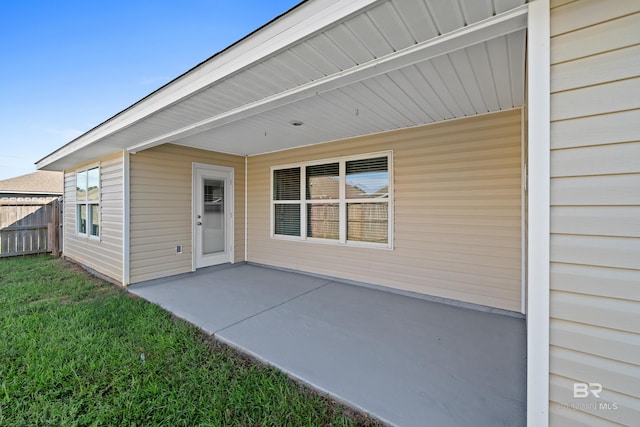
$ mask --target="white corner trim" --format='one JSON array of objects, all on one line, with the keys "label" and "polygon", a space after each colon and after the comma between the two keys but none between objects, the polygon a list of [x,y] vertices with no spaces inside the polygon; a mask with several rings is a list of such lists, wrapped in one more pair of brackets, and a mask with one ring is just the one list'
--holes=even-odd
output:
[{"label": "white corner trim", "polygon": [[125,150],[123,150],[123,205],[124,203],[123,209],[124,213],[123,218],[123,275],[122,282],[123,286],[128,286],[130,283],[130,154]]},{"label": "white corner trim", "polygon": [[550,37],[550,7],[549,0],[533,0],[529,3],[528,26],[528,58],[527,65],[528,87],[528,170],[529,174],[528,187],[528,276],[527,345],[527,426],[546,427],[549,423],[549,307],[550,285]]},{"label": "white corner trim", "polygon": [[347,70],[327,76],[282,92],[233,109],[128,147],[129,152],[134,153],[209,130],[244,119],[326,92],[355,83],[433,58],[524,29],[527,25],[527,6],[525,5],[466,26],[430,40],[424,41],[374,60],[359,65]]},{"label": "white corner trim", "polygon": [[526,105],[521,108],[521,304],[520,313],[526,315],[527,309],[526,305],[527,279],[527,247],[527,185],[528,176],[527,153],[527,136],[526,132],[527,114],[527,110]]},{"label": "white corner trim", "polygon": [[248,263],[248,156],[245,155],[244,168],[244,261]]}]

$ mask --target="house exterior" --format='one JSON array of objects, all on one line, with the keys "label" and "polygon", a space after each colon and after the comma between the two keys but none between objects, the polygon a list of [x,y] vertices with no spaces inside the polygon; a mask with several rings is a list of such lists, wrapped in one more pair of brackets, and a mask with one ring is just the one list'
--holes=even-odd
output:
[{"label": "house exterior", "polygon": [[482,0],[357,0],[345,1],[313,0],[301,4],[38,162],[38,169],[65,171],[64,255],[125,286],[221,263],[249,262],[319,274],[526,316],[528,328],[527,417],[528,425],[630,425],[640,419],[640,197],[640,50],[640,4],[625,0]]},{"label": "house exterior", "polygon": [[0,180],[0,198],[23,197],[43,197],[48,198],[52,197],[56,198],[63,195],[63,173],[55,171],[39,171],[11,178]]}]

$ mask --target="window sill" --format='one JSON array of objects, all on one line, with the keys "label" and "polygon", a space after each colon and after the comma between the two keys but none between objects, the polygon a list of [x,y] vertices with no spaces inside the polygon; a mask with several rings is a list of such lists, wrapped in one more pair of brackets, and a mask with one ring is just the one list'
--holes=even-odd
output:
[{"label": "window sill", "polygon": [[270,240],[278,240],[294,242],[317,244],[335,246],[355,248],[369,249],[394,250],[393,246],[385,243],[362,242],[352,241],[341,242],[333,239],[311,238],[303,238],[294,236],[278,235],[272,235]]}]

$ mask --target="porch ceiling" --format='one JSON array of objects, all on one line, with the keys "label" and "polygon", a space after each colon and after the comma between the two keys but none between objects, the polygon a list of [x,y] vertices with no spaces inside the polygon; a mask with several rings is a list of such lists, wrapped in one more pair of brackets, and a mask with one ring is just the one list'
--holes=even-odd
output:
[{"label": "porch ceiling", "polygon": [[[526,0],[361,0],[349,2],[308,1],[286,15],[299,16],[296,24],[285,29],[291,31],[327,21],[323,26],[271,52],[263,53],[239,69],[231,69],[205,85],[191,88],[174,101],[133,119],[125,125],[114,126],[111,119],[39,162],[41,168],[60,169],[122,149],[135,152],[165,143],[172,143],[242,155],[251,155],[518,107],[524,103],[524,75],[526,34]],[[179,78],[176,84],[198,79],[204,70],[225,58],[213,58]],[[346,8],[338,19],[322,19],[339,6]],[[276,20],[256,33],[266,33],[280,22]],[[219,64],[208,72],[217,73],[228,64]],[[291,121],[302,121],[302,126],[292,126]],[[163,88],[151,97],[162,96]],[[121,115],[134,114],[126,109]]]}]

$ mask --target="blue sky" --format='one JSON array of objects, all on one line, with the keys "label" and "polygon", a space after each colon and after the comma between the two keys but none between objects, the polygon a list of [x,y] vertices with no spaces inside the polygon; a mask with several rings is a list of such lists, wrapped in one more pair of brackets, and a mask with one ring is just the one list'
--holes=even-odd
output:
[{"label": "blue sky", "polygon": [[0,8],[0,180],[36,171],[34,162],[117,113],[169,81],[296,5],[300,0],[131,0],[125,1],[85,0],[18,0],[3,1]]}]

